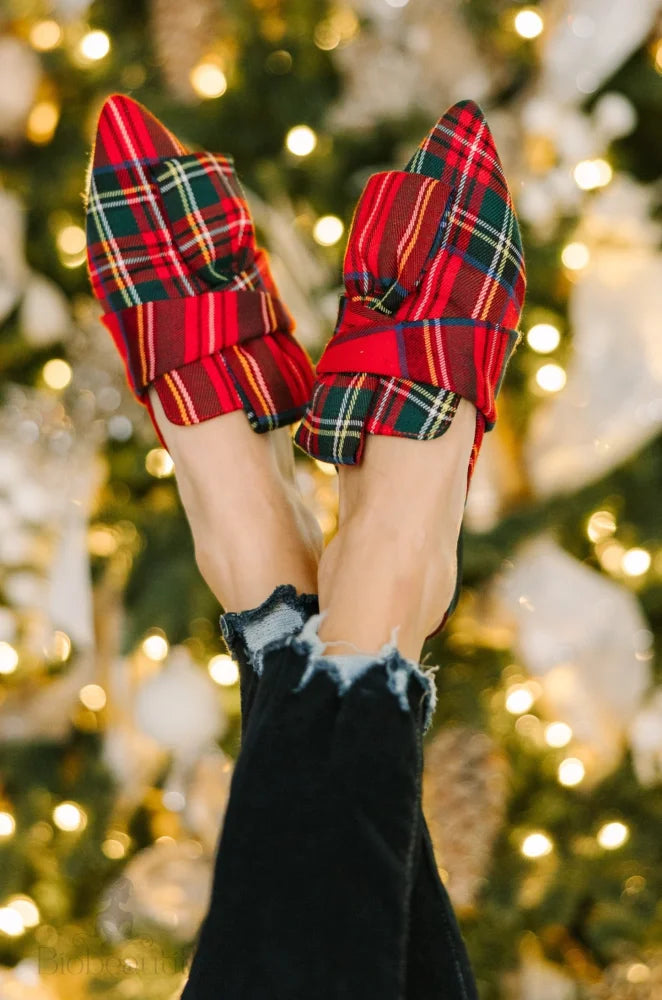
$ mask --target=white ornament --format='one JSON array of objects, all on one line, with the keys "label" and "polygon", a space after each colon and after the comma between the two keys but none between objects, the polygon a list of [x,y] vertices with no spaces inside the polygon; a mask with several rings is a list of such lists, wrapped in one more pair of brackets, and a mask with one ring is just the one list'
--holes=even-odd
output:
[{"label": "white ornament", "polygon": [[44,607],[47,593],[47,583],[35,573],[28,570],[21,570],[7,575],[4,582],[4,589],[5,595],[9,602],[18,608],[29,609],[40,609]]},{"label": "white ornament", "polygon": [[379,119],[404,117],[413,111],[429,114],[433,123],[453,101],[469,98],[479,101],[490,92],[491,80],[488,67],[477,51],[476,44],[456,4],[439,4],[438,0],[418,0],[396,7],[385,0],[361,0],[362,9],[370,20],[352,41],[333,50],[332,56],[344,78],[343,96],[330,111],[330,127],[351,128],[373,127]]},{"label": "white ornament", "polygon": [[0,323],[7,317],[17,303],[28,276],[28,269],[25,257],[24,235],[25,223],[23,207],[17,196],[0,189]]},{"label": "white ornament", "polygon": [[541,537],[523,546],[517,554],[512,568],[503,573],[496,584],[496,594],[508,618],[516,627],[516,649],[526,669],[540,679],[550,717],[570,724],[577,741],[585,746],[592,777],[610,770],[620,759],[627,730],[638,710],[651,679],[650,662],[640,655],[640,635],[647,625],[635,597],[624,587],[576,560],[547,537]]},{"label": "white ornament", "polygon": [[25,339],[31,346],[41,348],[63,339],[67,336],[71,326],[71,319],[67,299],[64,293],[53,281],[35,273],[32,273],[27,284],[19,313],[20,328]]},{"label": "white ornament", "polygon": [[638,779],[645,786],[662,783],[662,688],[657,688],[648,701],[635,717],[630,726],[630,737],[634,769]]},{"label": "white ornament", "polygon": [[48,611],[54,627],[64,630],[79,648],[92,648],[95,640],[93,617],[92,590],[87,532],[89,515],[93,497],[105,473],[104,467],[93,455],[83,448],[76,454],[69,457],[68,477],[61,487],[60,498],[64,509],[61,515],[59,539],[53,555],[50,571]]},{"label": "white ornament", "polygon": [[54,5],[55,10],[63,20],[73,20],[83,18],[91,5],[91,0],[55,0]]},{"label": "white ornament", "polygon": [[56,995],[41,977],[37,961],[33,959],[24,959],[13,968],[6,968],[0,967],[0,997],[4,1000],[58,1000]]},{"label": "white ornament", "polygon": [[566,161],[575,163],[580,160],[589,157],[593,154],[595,146],[589,123],[586,116],[570,108],[566,108],[559,112],[559,126],[555,133],[555,141],[560,154]]},{"label": "white ornament", "polygon": [[634,107],[627,97],[617,92],[607,92],[600,97],[594,106],[593,113],[597,126],[607,140],[618,138],[629,134],[637,124],[637,114]]},{"label": "white ornament", "polygon": [[522,109],[522,122],[527,131],[535,135],[554,136],[560,131],[563,119],[563,109],[556,101],[543,95],[538,95],[527,100]]},{"label": "white ornament", "polygon": [[523,958],[516,978],[517,986],[513,996],[517,1000],[576,1000],[576,984],[574,980],[563,968],[548,961],[540,954],[535,955],[531,954]]},{"label": "white ornament", "polygon": [[136,719],[142,730],[163,746],[173,751],[176,757],[192,763],[221,734],[225,721],[217,689],[208,674],[194,664],[185,647],[175,647],[162,670],[143,684],[136,697]]},{"label": "white ornament", "polygon": [[314,300],[316,290],[327,285],[331,279],[331,271],[316,252],[297,226],[294,207],[286,200],[269,204],[262,200],[253,192],[249,192],[248,197],[252,213],[258,227],[266,234],[268,247],[271,253],[270,262],[276,282],[296,319],[298,336],[305,345],[313,347],[323,342],[327,333],[326,325]]},{"label": "white ornament", "polygon": [[594,91],[642,44],[652,28],[659,11],[659,0],[630,0],[626,3],[601,0],[568,0],[564,12],[547,35],[543,50],[540,87],[543,92],[552,94],[559,103],[578,103],[584,100],[586,94]]},{"label": "white ornament", "polygon": [[558,213],[556,195],[546,179],[534,179],[525,181],[517,195],[517,210],[519,215],[528,222],[541,229],[549,226],[556,220]]},{"label": "white ornament", "polygon": [[41,74],[41,65],[38,56],[26,43],[11,35],[2,35],[0,39],[0,136],[13,139],[22,132],[31,107],[35,99]]},{"label": "white ornament", "polygon": [[568,364],[566,387],[556,396],[541,404],[532,416],[525,452],[531,482],[540,497],[580,489],[631,456],[662,428],[662,340],[660,336],[660,317],[662,313],[662,255],[650,245],[659,238],[659,228],[638,210],[631,183],[623,179],[596,201],[604,210],[596,210],[583,221],[590,243],[600,238],[602,245],[595,246],[585,274],[573,286],[569,306],[574,351]]},{"label": "white ornament", "polygon": [[[129,812],[138,807],[143,800],[149,788],[152,787],[164,765],[165,752],[154,740],[140,731],[126,719],[122,719],[119,723],[111,725],[105,734],[103,752],[103,758],[117,782],[118,788],[118,809]],[[125,663],[125,668],[128,672],[129,668]]]},{"label": "white ornament", "polygon": [[[47,740],[57,741],[67,738],[71,730],[72,715],[76,707],[80,705],[79,694],[82,687],[93,681],[95,667],[92,658],[84,655],[76,658],[71,666],[55,680],[34,686],[20,686],[10,691],[0,707],[0,742]],[[44,639],[52,639],[52,631],[42,637],[39,651],[43,652]]]},{"label": "white ornament", "polygon": [[194,841],[176,841],[163,839],[142,850],[131,859],[120,877],[104,895],[97,920],[100,931],[107,940],[116,941],[132,936],[142,929],[167,931],[176,941],[187,942],[193,939],[204,916],[207,907],[211,878],[211,865],[209,856],[204,854],[200,845]]},{"label": "white ornament", "polygon": [[202,756],[195,766],[186,795],[185,820],[190,831],[200,839],[208,853],[212,854],[216,849],[227,804],[233,770],[232,761],[219,750]]},{"label": "white ornament", "polygon": [[0,607],[0,641],[12,642],[16,634],[17,623],[14,613],[8,608]]}]

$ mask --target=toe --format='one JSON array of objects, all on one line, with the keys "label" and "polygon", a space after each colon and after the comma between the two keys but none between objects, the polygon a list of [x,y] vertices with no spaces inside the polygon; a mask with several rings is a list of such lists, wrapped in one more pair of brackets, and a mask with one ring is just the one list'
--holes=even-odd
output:
[{"label": "toe", "polygon": [[94,148],[93,167],[114,166],[136,162],[144,162],[185,153],[186,149],[145,107],[126,95],[114,94],[105,101],[100,114]]}]

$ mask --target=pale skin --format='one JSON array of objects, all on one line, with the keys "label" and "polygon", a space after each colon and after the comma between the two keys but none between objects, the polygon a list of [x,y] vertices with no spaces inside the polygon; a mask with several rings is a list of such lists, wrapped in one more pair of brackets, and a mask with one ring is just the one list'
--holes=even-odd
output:
[{"label": "pale skin", "polygon": [[240,410],[189,427],[169,423],[154,390],[149,391],[156,419],[172,457],[180,496],[192,531],[197,564],[208,585],[226,611],[240,611],[258,606],[279,584],[292,583],[299,593],[318,593],[323,617],[319,634],[329,645],[326,652],[377,652],[398,626],[397,645],[403,655],[418,661],[426,636],[436,628],[451,600],[455,586],[457,538],[464,510],[467,470],[475,431],[476,409],[463,398],[449,429],[440,437],[429,441],[368,435],[361,465],[339,467],[340,504],[338,533],[323,551],[321,530],[296,489],[290,428],[257,435]]}]

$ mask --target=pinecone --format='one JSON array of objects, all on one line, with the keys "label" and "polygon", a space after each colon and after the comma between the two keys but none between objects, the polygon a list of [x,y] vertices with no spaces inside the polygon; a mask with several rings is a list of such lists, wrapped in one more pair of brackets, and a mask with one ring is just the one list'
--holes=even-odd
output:
[{"label": "pinecone", "polygon": [[586,988],[582,995],[583,1000],[656,1000],[662,1000],[662,951],[660,950],[638,957],[614,963],[606,968],[599,982]]},{"label": "pinecone", "polygon": [[156,60],[160,67],[166,85],[173,98],[184,103],[195,103],[198,99],[190,81],[191,70],[209,49],[210,39],[214,39],[218,23],[218,4],[211,0],[189,0],[185,3],[175,0],[151,0],[151,30]]},{"label": "pinecone", "polygon": [[489,864],[493,845],[504,818],[507,792],[507,768],[505,758],[497,750],[493,742],[486,734],[464,727],[452,727],[440,730],[426,746],[423,791],[423,801],[437,860],[450,896],[457,908],[470,907],[474,904]]}]

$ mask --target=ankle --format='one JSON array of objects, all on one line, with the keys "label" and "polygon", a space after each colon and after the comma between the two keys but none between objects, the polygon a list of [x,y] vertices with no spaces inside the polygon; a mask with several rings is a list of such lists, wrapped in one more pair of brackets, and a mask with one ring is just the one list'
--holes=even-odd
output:
[{"label": "ankle", "polygon": [[437,552],[425,544],[410,549],[404,533],[396,541],[391,534],[384,536],[371,523],[367,528],[358,517],[345,525],[323,553],[318,574],[320,607],[326,614],[320,628],[320,637],[325,641],[340,644],[329,648],[336,653],[347,652],[342,643],[350,642],[365,652],[375,653],[387,642],[391,641],[394,628],[398,628],[397,645],[404,656],[417,660],[426,637],[435,629],[450,603],[455,586],[457,567],[455,552]]}]

